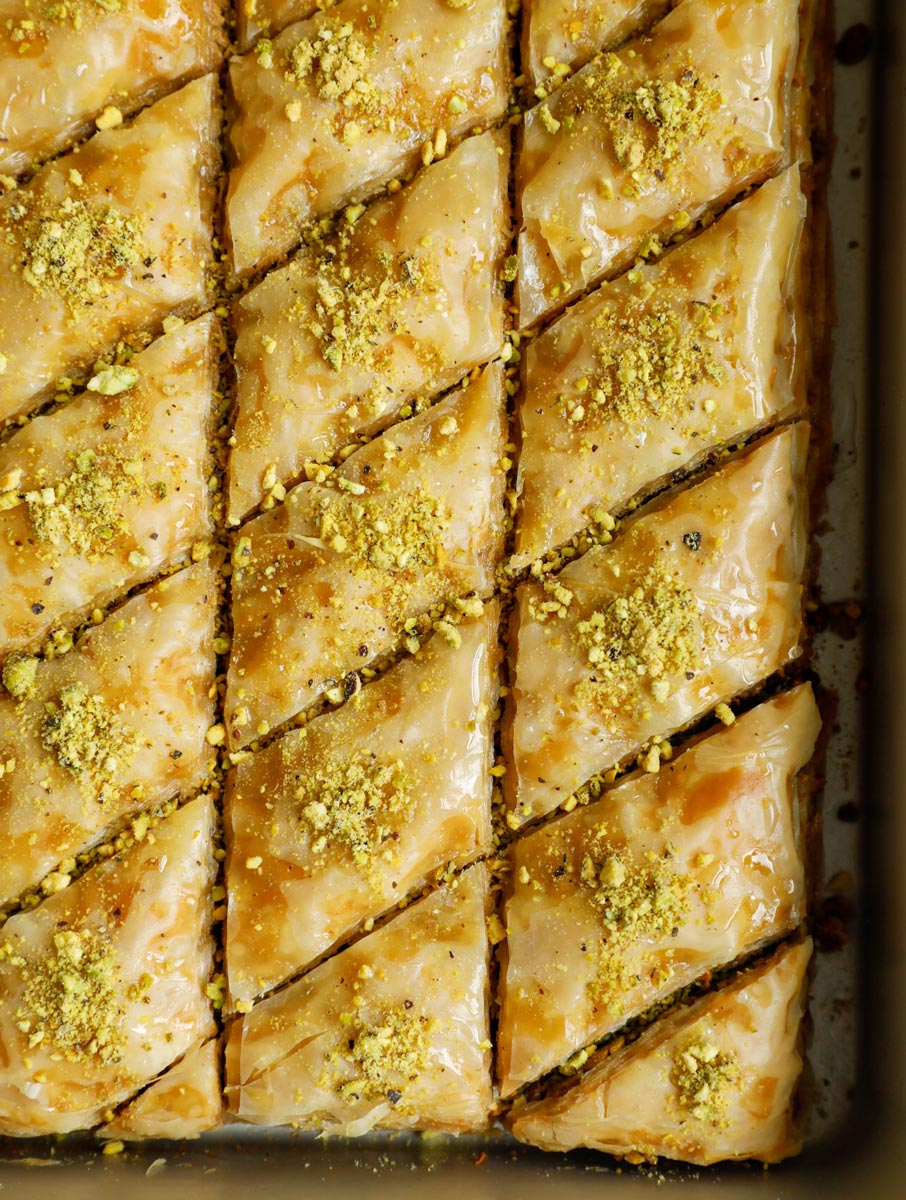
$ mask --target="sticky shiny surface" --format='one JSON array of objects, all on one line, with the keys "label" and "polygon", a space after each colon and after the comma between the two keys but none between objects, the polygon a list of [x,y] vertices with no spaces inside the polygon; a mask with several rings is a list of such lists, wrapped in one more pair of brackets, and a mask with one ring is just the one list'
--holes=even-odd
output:
[{"label": "sticky shiny surface", "polygon": [[316,259],[306,250],[246,294],[236,307],[237,414],[230,463],[230,518],[240,519],[265,496],[262,480],[268,468],[283,482],[295,481],[307,459],[329,459],[358,435],[374,433],[396,416],[401,405],[416,394],[434,394],[500,350],[503,339],[503,295],[498,281],[506,241],[508,145],[498,134],[470,138],[444,159],[428,167],[395,196],[370,206],[358,221],[345,254],[354,268],[353,282],[384,278],[387,254],[397,263],[412,258],[433,275],[430,287],[414,289],[412,299],[394,309],[394,324],[361,364],[345,358],[339,371],[326,360],[322,343],[310,330],[319,296]]},{"label": "sticky shiny surface", "polygon": [[522,68],[534,84],[549,79],[553,69],[543,61],[549,57],[576,70],[592,58],[597,52],[617,45],[666,8],[670,0],[523,0],[523,15]]},{"label": "sticky shiny surface", "polygon": [[[234,747],[248,743],[263,720],[275,729],[344,677],[402,642],[403,623],[436,603],[474,591],[487,596],[494,588],[494,568],[502,550],[504,473],[498,465],[504,446],[502,368],[492,366],[464,390],[460,389],[429,410],[389,431],[349,457],[334,477],[362,488],[361,498],[390,507],[420,494],[432,497],[450,513],[442,538],[443,563],[426,570],[421,566],[364,572],[320,539],[320,503],[345,494],[339,486],[302,484],[289,493],[285,504],[248,523],[238,533],[247,539],[248,564],[233,574],[233,637],[225,710]],[[247,707],[249,720],[240,727],[236,716]]]},{"label": "sticky shiny surface", "polygon": [[[548,1150],[566,1150],[582,1145],[620,1155],[634,1150],[646,1156],[663,1156],[702,1165],[724,1160],[753,1158],[772,1163],[799,1152],[801,1133],[791,1115],[791,1101],[803,1065],[799,1047],[800,1025],[805,1005],[805,976],[812,950],[811,940],[806,940],[740,977],[728,987],[654,1024],[642,1037],[589,1071],[575,1087],[518,1111],[510,1126],[519,1139]],[[703,1041],[739,1058],[740,1083],[730,1090],[726,1127],[722,1129],[678,1111],[676,1090],[669,1077],[673,1055],[691,1043]]]},{"label": "sticky shiny surface", "polygon": [[[798,0],[753,3],[748,0],[689,0],[670,13],[649,35],[581,70],[547,101],[526,113],[524,139],[517,167],[517,189],[521,212],[517,293],[521,325],[530,324],[600,278],[629,264],[647,233],[668,235],[763,179],[782,163],[787,148],[786,115],[797,41]],[[705,137],[689,140],[676,159],[670,177],[663,180],[620,166],[605,119],[587,100],[589,88],[612,65],[621,92],[660,83],[671,85],[691,68],[720,89],[720,104]],[[561,127],[550,133],[546,111]]]},{"label": "sticky shiny surface", "polygon": [[[515,673],[506,738],[514,766],[504,779],[519,823],[552,811],[595,773],[607,770],[655,736],[668,736],[723,700],[750,687],[798,656],[807,516],[803,476],[809,428],[801,423],[771,437],[756,449],[703,482],[675,494],[627,525],[612,545],[596,547],[561,571],[557,578],[574,596],[565,616],[539,621],[531,616],[530,605],[545,598],[539,584],[523,585],[518,591],[514,633]],[[630,702],[605,712],[582,700],[582,683],[595,677],[577,637],[577,625],[618,596],[630,596],[641,576],[655,566],[692,593],[699,615],[711,631],[692,679],[666,677],[670,695],[658,703],[646,686]],[[682,538],[696,533],[701,535],[700,549],[691,549]]]},{"label": "sticky shiny surface", "polygon": [[[229,1026],[227,1045],[227,1100],[230,1113],[241,1120],[266,1125],[335,1126],[350,1133],[413,1127],[461,1132],[486,1126],[492,1101],[488,1017],[487,937],[485,927],[487,871],[481,864],[468,870],[455,882],[417,902],[386,924]],[[413,1078],[399,1081],[398,1111],[392,1101],[369,1102],[340,1096],[336,1088],[355,1078],[351,1068],[340,1062],[328,1073],[328,1055],[347,1049],[349,1024],[340,1017],[352,1010],[357,996],[360,1020],[367,1024],[388,1008],[405,1007],[430,1021],[428,1060]]]},{"label": "sticky shiny surface", "polygon": [[[131,125],[99,133],[71,153],[47,165],[26,185],[0,198],[0,351],[7,361],[0,379],[0,421],[36,408],[59,377],[76,375],[129,331],[157,330],[166,315],[198,311],[208,298],[205,283],[211,243],[211,188],[217,121],[215,110],[216,78],[208,75],[143,111]],[[80,300],[70,307],[61,295],[37,289],[24,279],[21,266],[26,256],[21,225],[30,228],[31,218],[13,215],[24,205],[57,214],[67,201],[84,202],[93,212],[111,208],[124,219],[133,218],[141,225],[141,258],[133,265],[124,265],[118,279],[109,281],[89,304]]]},{"label": "sticky shiny surface", "polygon": [[[216,579],[210,567],[200,563],[132,599],[100,625],[89,630],[73,651],[38,666],[34,697],[16,703],[6,692],[0,698],[0,759],[6,767],[0,781],[0,902],[35,884],[62,859],[92,844],[105,827],[126,813],[167,798],[199,781],[213,752],[204,737],[213,720],[213,703],[208,694],[214,680],[214,619],[217,600]],[[122,757],[109,779],[115,793],[103,802],[84,792],[79,780],[41,740],[47,702],[56,702],[62,689],[73,684],[83,684],[90,695],[100,695],[109,711],[135,732],[139,740],[133,757]]]},{"label": "sticky shiny surface", "polygon": [[[582,301],[526,346],[524,375],[525,391],[519,410],[522,434],[518,489],[521,498],[513,563],[521,568],[550,549],[562,545],[591,522],[594,509],[619,510],[638,492],[701,459],[709,450],[803,407],[799,250],[805,204],[795,167],[728,211],[716,224],[651,265],[641,265]],[[684,334],[707,352],[719,379],[701,375],[688,380],[679,409],[662,413],[644,405],[638,420],[625,421],[610,407],[595,408],[593,397],[601,353],[632,352],[641,325],[666,318],[670,321],[662,341]],[[611,321],[628,323],[624,339],[616,345],[609,330]]]},{"label": "sticky shiny surface", "polygon": [[[803,812],[795,776],[811,760],[821,720],[808,684],[763,704],[661,767],[658,775],[641,775],[607,792],[604,797],[514,843],[506,909],[507,937],[498,1040],[498,1071],[505,1096],[701,976],[796,928],[805,915]],[[660,859],[667,850],[669,871],[692,882],[688,910],[665,935],[640,935],[624,960],[637,985],[596,996],[594,989],[600,968],[597,951],[607,936],[600,911],[579,879],[582,861],[599,831],[613,851],[627,850],[643,872],[650,853]]]},{"label": "sticky shiny surface", "polygon": [[[210,889],[214,876],[212,845],[214,813],[209,799],[196,800],[161,823],[145,841],[93,870],[33,911],[16,914],[4,925],[0,939],[29,962],[52,950],[55,932],[88,930],[106,938],[123,982],[124,1013],[121,1028],[125,1040],[118,1063],[73,1062],[55,1056],[51,1046],[28,1046],[28,1038],[16,1027],[15,1012],[22,1002],[23,984],[18,968],[8,961],[0,962],[0,1129],[7,1134],[62,1133],[99,1123],[106,1108],[119,1104],[201,1038],[215,1032],[210,1003],[204,994],[212,966]],[[137,989],[130,1000],[129,986]]]},{"label": "sticky shiny surface", "polygon": [[[158,98],[165,90],[218,67],[224,43],[220,6],[213,0],[125,0],[120,4],[74,3],[69,15],[54,15],[54,5],[25,0],[0,0],[0,58],[4,64],[0,82],[0,172],[20,172],[37,159],[44,159],[65,148],[90,129],[92,120],[110,103],[126,114]],[[23,20],[32,24],[26,31],[22,26]]]},{"label": "sticky shiny surface", "polygon": [[[266,69],[255,52],[233,61],[229,72],[235,115],[229,136],[234,161],[225,208],[234,269],[239,275],[267,265],[298,243],[301,224],[372,193],[387,181],[414,168],[424,145],[442,127],[451,139],[500,116],[506,110],[508,77],[505,56],[505,0],[480,0],[456,9],[439,0],[400,0],[396,3],[343,0],[335,6],[291,27],[273,41],[275,66]],[[339,100],[322,98],[309,77],[298,83],[287,80],[284,59],[303,38],[314,39],[322,28],[333,30],[348,22],[366,48],[368,75],[379,89],[392,121],[362,122],[361,136],[353,143],[343,142],[341,122],[350,119]],[[286,105],[298,102],[303,106],[296,122],[286,116]]]},{"label": "sticky shiny surface", "polygon": [[[11,651],[32,645],[61,621],[73,622],[93,606],[102,606],[185,555],[210,532],[207,485],[210,468],[207,444],[218,351],[215,322],[206,316],[159,339],[130,362],[139,379],[132,388],[113,397],[87,391],[61,409],[32,421],[0,447],[0,478],[17,471],[21,473],[15,492],[24,502],[0,512],[0,661]],[[36,538],[26,496],[67,481],[80,454],[97,451],[103,446],[122,453],[137,470],[134,488],[117,507],[126,527],[86,553],[64,542],[57,545]]]}]

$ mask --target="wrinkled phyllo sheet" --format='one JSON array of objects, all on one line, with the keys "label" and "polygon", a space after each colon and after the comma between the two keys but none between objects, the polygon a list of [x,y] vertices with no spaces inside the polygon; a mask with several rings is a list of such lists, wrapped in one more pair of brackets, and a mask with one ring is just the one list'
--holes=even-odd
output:
[{"label": "wrinkled phyllo sheet", "polygon": [[210,895],[214,877],[212,802],[202,797],[173,814],[128,851],[96,867],[36,909],[12,916],[0,931],[0,1130],[7,1134],[61,1133],[97,1124],[110,1109],[122,1103],[215,1028],[207,992],[212,966]]},{"label": "wrinkled phyllo sheet", "polygon": [[231,1001],[248,1001],[299,971],[370,917],[375,917],[426,884],[430,873],[468,862],[490,846],[492,719],[496,696],[498,604],[491,603],[482,617],[457,628],[455,645],[441,633],[433,634],[424,648],[357,693],[345,706],[320,716],[239,765],[228,779],[226,810],[229,835],[226,953]]},{"label": "wrinkled phyllo sheet", "polygon": [[[455,606],[450,616],[469,613],[477,597],[490,595],[503,541],[505,471],[503,451],[505,440],[502,368],[491,365],[473,382],[419,415],[398,425],[353,454],[322,483],[304,483],[293,489],[283,503],[240,529],[233,548],[232,606],[233,636],[225,705],[228,737],[234,750],[282,724],[327,692],[339,690],[341,697],[357,687],[357,672],[377,657],[404,645],[417,650],[427,610]],[[440,614],[434,624],[452,642],[460,636],[453,623]]]},{"label": "wrinkled phyllo sheet", "polygon": [[330,459],[358,436],[371,434],[398,417],[402,407],[444,389],[475,366],[492,358],[503,345],[503,294],[500,280],[508,234],[507,193],[508,139],[491,133],[466,140],[452,154],[428,167],[401,191],[367,208],[355,205],[334,221],[318,226],[310,245],[242,298],[236,309],[237,408],[230,464],[229,516],[236,522],[274,490],[299,478],[308,462]]},{"label": "wrinkled phyllo sheet", "polygon": [[223,1107],[219,1042],[212,1038],[190,1048],[183,1057],[124,1107],[100,1132],[104,1138],[137,1141],[148,1139],[184,1140],[198,1137],[221,1124]]},{"label": "wrinkled phyllo sheet", "polygon": [[280,32],[291,24],[309,17],[321,10],[326,10],[334,5],[338,0],[236,0],[236,38],[240,51],[246,51],[263,33],[272,34]]},{"label": "wrinkled phyllo sheet", "polygon": [[0,0],[0,157],[0,172],[15,174],[71,145],[99,120],[102,128],[194,77],[218,69],[225,42],[220,4],[211,0]]},{"label": "wrinkled phyllo sheet", "polygon": [[3,665],[0,702],[0,903],[15,897],[53,871],[45,883],[48,891],[68,883],[67,860],[95,842],[120,818],[171,797],[205,778],[213,751],[205,739],[212,722],[215,672],[214,629],[218,595],[216,573],[206,564],[199,564],[164,580],[134,598],[87,631],[73,650],[45,662],[26,655],[8,656]]},{"label": "wrinkled phyllo sheet", "polygon": [[672,495],[627,524],[611,545],[598,545],[543,582],[525,584],[518,590],[511,642],[515,671],[505,735],[510,759],[505,779],[513,829],[555,809],[593,776],[610,769],[648,745],[644,758],[648,770],[657,770],[660,741],[799,658],[808,501],[804,478],[809,430],[803,422],[777,432],[752,451],[701,482]]},{"label": "wrinkled phyllo sheet", "polygon": [[582,1146],[622,1155],[633,1153],[649,1158],[660,1156],[703,1165],[725,1160],[753,1158],[770,1164],[799,1152],[802,1134],[795,1109],[795,1094],[802,1067],[801,1026],[806,1000],[806,974],[813,947],[809,938],[736,978],[729,986],[659,1020],[636,1041],[611,1054],[556,1094],[512,1111],[511,1127],[519,1139],[548,1150],[566,1150]]},{"label": "wrinkled phyllo sheet", "polygon": [[521,325],[530,325],[603,276],[628,266],[636,254],[643,255],[781,167],[789,147],[788,110],[797,50],[798,0],[685,0],[647,35],[590,63],[527,114],[517,167],[517,197],[521,212],[517,296]]},{"label": "wrinkled phyllo sheet", "polygon": [[798,793],[797,774],[811,760],[821,721],[809,684],[764,703],[663,766],[656,775],[643,773],[606,793],[603,798],[517,841],[511,851],[498,1046],[500,1090],[506,1096],[696,980],[795,929],[805,917],[804,840],[807,797]]},{"label": "wrinkled phyllo sheet", "polygon": [[488,1002],[487,871],[479,864],[423,899],[227,1027],[226,1092],[230,1114],[243,1121],[360,1134],[371,1130],[412,1128],[463,1132],[486,1127],[492,1103]]},{"label": "wrinkled phyllo sheet", "polygon": [[795,166],[732,208],[707,231],[679,246],[653,265],[640,264],[570,310],[527,346],[520,414],[522,441],[517,489],[520,500],[513,567],[522,568],[678,470],[691,468],[711,450],[805,406],[801,337],[801,236],[806,207]]},{"label": "wrinkled phyllo sheet", "polygon": [[252,52],[231,62],[230,81],[233,118],[229,135],[233,163],[226,202],[226,220],[234,270],[241,275],[268,265],[298,243],[301,224],[359,200],[439,153],[448,141],[504,115],[508,100],[505,0],[475,0],[465,5],[439,0],[341,0],[337,5],[293,26],[274,39],[260,39]]},{"label": "wrinkled phyllo sheet", "polygon": [[65,406],[33,420],[0,447],[0,663],[10,652],[34,645],[60,622],[73,622],[95,606],[104,605],[205,544],[211,529],[208,511],[208,439],[219,344],[216,320],[207,316],[167,334],[133,357],[99,366],[84,392]]},{"label": "wrinkled phyllo sheet", "polygon": [[0,198],[0,422],[33,409],[56,391],[68,394],[72,378],[83,375],[97,357],[112,350],[120,338],[144,331],[157,332],[165,320],[198,312],[208,302],[207,275],[212,239],[213,172],[219,120],[216,77],[209,74],[141,112],[131,124],[102,130],[71,153],[43,167],[32,180]]},{"label": "wrinkled phyllo sheet", "polygon": [[545,98],[568,77],[572,70],[582,66],[602,50],[616,46],[670,8],[671,0],[522,0],[522,68],[539,98]]}]

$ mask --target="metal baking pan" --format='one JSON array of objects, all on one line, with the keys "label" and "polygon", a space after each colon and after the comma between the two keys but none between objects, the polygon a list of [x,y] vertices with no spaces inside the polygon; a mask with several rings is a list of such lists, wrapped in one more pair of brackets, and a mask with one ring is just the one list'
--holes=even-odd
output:
[{"label": "metal baking pan", "polygon": [[906,232],[902,198],[906,192],[906,1],[833,0],[838,50],[834,67],[834,141],[829,196],[836,304],[830,396],[835,475],[828,490],[826,518],[819,530],[821,596],[814,643],[814,668],[836,699],[835,727],[828,746],[824,861],[818,885],[818,968],[812,993],[811,1101],[805,1150],[798,1158],[769,1170],[743,1165],[691,1170],[672,1164],[635,1168],[589,1152],[546,1156],[504,1137],[450,1139],[415,1135],[373,1135],[356,1143],[232,1126],[193,1143],[143,1143],[119,1158],[103,1158],[92,1138],[33,1144],[0,1139],[0,1193],[23,1200],[112,1196],[124,1186],[147,1197],[238,1198],[252,1189],[261,1200],[281,1200],[295,1194],[349,1196],[362,1187],[377,1200],[423,1196],[534,1200],[555,1188],[558,1198],[584,1197],[603,1186],[611,1197],[635,1196],[661,1182],[695,1196],[750,1197],[850,1197],[863,1193],[882,1198],[901,1194],[906,1155],[906,930],[906,785],[897,775],[895,751],[906,714],[906,493]]}]

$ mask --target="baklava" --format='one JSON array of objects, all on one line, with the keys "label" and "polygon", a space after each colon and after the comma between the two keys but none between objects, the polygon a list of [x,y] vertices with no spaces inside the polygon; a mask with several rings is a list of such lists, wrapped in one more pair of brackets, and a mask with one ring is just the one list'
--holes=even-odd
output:
[{"label": "baklava", "polygon": [[636,1161],[780,1160],[802,1144],[804,1056],[821,787],[822,691],[807,665],[816,469],[828,428],[822,408],[822,185],[808,148],[814,37],[811,0],[239,0],[0,0],[0,1135],[95,1133],[109,1155],[144,1139],[191,1139],[237,1124],[359,1136],[379,1131],[496,1134],[551,1152],[584,1147]]}]

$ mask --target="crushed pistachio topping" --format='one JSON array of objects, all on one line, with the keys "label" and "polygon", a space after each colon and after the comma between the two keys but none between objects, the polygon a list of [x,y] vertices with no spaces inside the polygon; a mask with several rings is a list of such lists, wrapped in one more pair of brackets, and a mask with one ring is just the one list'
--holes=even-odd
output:
[{"label": "crushed pistachio topping", "polygon": [[91,695],[84,684],[77,683],[62,687],[56,701],[48,702],[41,728],[41,741],[45,749],[55,755],[61,767],[78,780],[84,793],[102,804],[114,795],[112,780],[118,770],[131,762],[139,746],[139,739],[134,729],[118,717],[101,695]]},{"label": "crushed pistachio topping", "polygon": [[2,673],[2,683],[7,692],[15,699],[25,699],[33,693],[37,672],[38,660],[32,656],[20,653],[13,653],[7,657],[3,664]]},{"label": "crushed pistachio topping", "polygon": [[345,557],[358,569],[364,571],[392,572],[439,567],[445,563],[444,535],[450,524],[450,514],[442,501],[419,488],[410,493],[391,499],[339,495],[321,501],[320,538],[326,546]]},{"label": "crushed pistachio topping", "polygon": [[720,89],[689,65],[681,69],[676,79],[650,80],[631,90],[620,85],[624,67],[617,55],[607,54],[595,70],[588,73],[585,84],[588,107],[602,114],[612,138],[614,154],[619,164],[630,174],[633,181],[651,186],[668,181],[682,165],[691,149],[707,136],[721,104]]},{"label": "crushed pistachio topping", "polygon": [[23,277],[36,291],[61,297],[72,308],[93,303],[105,296],[110,286],[120,280],[128,269],[139,262],[143,254],[142,230],[140,220],[109,205],[102,207],[68,196],[48,211],[42,205],[32,214],[25,205],[16,207],[26,224],[23,233]]},{"label": "crushed pistachio topping", "polygon": [[34,962],[13,954],[8,943],[0,949],[0,957],[19,968],[24,984],[21,1004],[15,1012],[17,1026],[29,1049],[41,1047],[69,1062],[108,1066],[121,1062],[124,1044],[122,995],[123,989],[117,964],[108,939],[93,931],[72,929],[56,932],[53,937],[53,949]]},{"label": "crushed pistachio topping", "polygon": [[122,0],[57,0],[33,11],[30,5],[26,5],[30,15],[17,23],[11,30],[10,39],[14,44],[26,42],[39,38],[46,29],[46,23],[58,24],[70,24],[75,31],[80,31],[88,20],[96,20],[102,12],[111,13],[121,12]]},{"label": "crushed pistachio topping", "polygon": [[399,1110],[404,1099],[407,1084],[414,1082],[427,1067],[430,1055],[431,1039],[436,1023],[418,1012],[410,1001],[410,1007],[401,1004],[379,1010],[367,1023],[360,1008],[341,1015],[340,1022],[348,1027],[348,1048],[332,1051],[327,1061],[353,1069],[354,1077],[337,1084],[338,1095],[351,1102],[363,1100],[371,1104],[389,1100]]},{"label": "crushed pistachio topping", "polygon": [[720,385],[726,372],[708,342],[720,335],[714,319],[720,306],[690,302],[687,320],[676,308],[660,307],[641,313],[629,308],[600,314],[595,322],[596,371],[576,381],[571,390],[560,397],[560,409],[570,422],[580,424],[586,417],[619,419],[631,427],[640,427],[653,416],[662,420],[694,411],[693,390],[701,384]]},{"label": "crushed pistachio topping", "polygon": [[325,361],[336,371],[352,364],[370,373],[388,365],[388,341],[395,336],[405,336],[410,330],[410,323],[420,315],[440,287],[436,258],[429,253],[394,255],[384,252],[364,262],[352,233],[355,222],[347,218],[334,235],[313,246],[316,277],[316,297],[313,309],[300,300],[294,307],[293,316],[318,342]]},{"label": "crushed pistachio topping", "polygon": [[693,882],[689,876],[677,874],[669,865],[669,850],[660,858],[651,854],[651,861],[637,862],[627,850],[615,848],[608,842],[605,829],[601,826],[581,861],[579,877],[583,889],[599,914],[603,937],[596,954],[597,971],[589,986],[594,1001],[607,1005],[616,1016],[621,1012],[621,996],[641,979],[644,956],[643,941],[667,938],[681,923],[689,911]]},{"label": "crushed pistachio topping", "polygon": [[414,805],[411,781],[407,776],[402,762],[380,763],[374,755],[360,754],[345,761],[323,760],[311,775],[302,779],[294,795],[300,805],[299,820],[309,837],[312,853],[317,857],[338,846],[348,851],[355,865],[367,875],[373,874],[376,862],[395,860],[399,826],[408,822]]},{"label": "crushed pistachio topping", "polygon": [[127,499],[136,497],[144,488],[142,467],[139,461],[126,455],[121,446],[108,442],[95,448],[83,450],[73,456],[73,469],[68,475],[49,486],[25,493],[24,497],[34,535],[39,543],[76,554],[93,554],[108,548],[118,536],[128,533],[129,526],[124,508]]},{"label": "crushed pistachio topping", "polygon": [[[339,111],[339,132],[343,141],[351,145],[360,137],[363,127],[368,129],[387,128],[392,132],[395,123],[388,97],[369,72],[369,60],[374,57],[374,47],[357,33],[352,23],[333,20],[324,23],[313,38],[303,37],[290,50],[285,64],[284,77],[290,84],[308,84],[320,99],[337,104]],[[273,48],[268,55],[272,61]]]},{"label": "crushed pistachio topping", "polygon": [[103,367],[92,376],[86,385],[88,390],[107,396],[119,395],[135,386],[139,379],[139,372],[134,368],[126,365],[112,364]]},{"label": "crushed pistachio topping", "polygon": [[699,1040],[689,1044],[674,1055],[670,1077],[671,1082],[677,1090],[680,1107],[698,1121],[706,1122],[719,1129],[728,1127],[727,1106],[728,1091],[741,1080],[738,1057],[734,1052],[724,1053],[708,1040]]},{"label": "crushed pistachio topping", "polygon": [[707,637],[706,625],[692,590],[655,565],[635,585],[577,624],[576,634],[593,674],[579,685],[582,697],[604,712],[611,712],[631,702],[637,704],[647,695],[657,703],[665,703],[671,692],[668,676],[692,676],[703,664],[703,650]]}]

